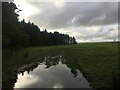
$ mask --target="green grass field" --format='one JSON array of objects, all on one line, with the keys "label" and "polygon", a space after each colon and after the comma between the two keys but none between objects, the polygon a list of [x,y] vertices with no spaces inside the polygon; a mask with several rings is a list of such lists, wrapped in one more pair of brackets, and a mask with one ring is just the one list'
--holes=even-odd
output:
[{"label": "green grass field", "polygon": [[69,65],[71,68],[80,69],[80,70],[84,75],[88,81],[89,81],[91,86],[94,88],[109,88],[116,87],[118,80],[117,81],[118,75],[118,43],[80,43],[82,44],[70,45],[57,46],[39,47],[33,47],[25,48],[11,53],[5,54],[3,56],[3,75],[9,74],[8,73],[8,72],[24,65],[32,62],[41,61],[43,60],[45,56],[50,56],[61,55],[65,58],[67,63],[69,63]]}]

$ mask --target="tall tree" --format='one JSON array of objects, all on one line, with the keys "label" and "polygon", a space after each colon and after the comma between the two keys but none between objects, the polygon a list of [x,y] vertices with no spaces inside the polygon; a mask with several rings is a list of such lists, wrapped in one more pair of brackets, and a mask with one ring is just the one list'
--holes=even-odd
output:
[{"label": "tall tree", "polygon": [[27,44],[27,35],[25,35],[20,29],[19,31],[18,24],[18,16],[19,16],[15,11],[15,10],[19,10],[18,9],[14,3],[10,2],[11,3],[7,2],[3,2],[2,5],[2,23],[3,27],[2,25],[3,31],[3,49],[6,48],[12,47],[11,48],[19,46],[23,46]]}]

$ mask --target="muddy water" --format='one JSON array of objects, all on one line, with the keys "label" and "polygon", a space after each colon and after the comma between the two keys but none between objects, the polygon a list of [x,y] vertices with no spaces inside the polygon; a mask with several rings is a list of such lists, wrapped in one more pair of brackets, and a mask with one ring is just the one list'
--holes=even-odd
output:
[{"label": "muddy water", "polygon": [[73,71],[69,68],[65,62],[65,59],[61,56],[57,56],[53,57],[45,57],[45,60],[41,63],[37,62],[37,63],[30,64],[23,67],[22,67],[18,70],[19,72],[17,76],[18,78],[15,84],[14,83],[14,88],[92,88],[89,85],[88,81],[86,80],[80,71],[76,69],[77,70]]}]

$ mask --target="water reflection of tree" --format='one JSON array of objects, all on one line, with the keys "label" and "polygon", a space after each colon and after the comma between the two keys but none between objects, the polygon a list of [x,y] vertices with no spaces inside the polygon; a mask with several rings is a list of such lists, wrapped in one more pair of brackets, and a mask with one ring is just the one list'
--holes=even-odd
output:
[{"label": "water reflection of tree", "polygon": [[45,61],[46,68],[48,68],[52,66],[57,66],[55,65],[59,64],[60,59],[63,60],[59,57],[61,56],[57,56],[53,57],[46,57],[44,63]]},{"label": "water reflection of tree", "polygon": [[61,64],[66,64],[68,68],[72,69],[71,70],[71,73],[75,76],[73,77],[77,77],[77,72],[78,74],[77,69],[75,64],[74,66],[71,62],[71,64],[67,63],[63,57],[61,56],[56,56],[52,57],[45,57],[45,62],[44,60],[46,67],[46,68],[50,68],[51,66],[55,66],[60,63],[59,62],[63,63]]},{"label": "water reflection of tree", "polygon": [[18,70],[19,73],[23,73],[21,74],[24,75],[24,73],[26,70],[29,75],[29,72],[34,70],[34,69],[38,67],[39,63],[33,63],[28,65],[27,65],[23,67]]},{"label": "water reflection of tree", "polygon": [[40,63],[34,63],[30,64],[20,68],[18,71],[12,71],[12,70],[8,72],[10,73],[6,74],[6,76],[4,80],[3,82],[2,80],[2,86],[3,90],[5,89],[6,90],[6,89],[9,90],[13,90],[14,86],[17,81],[18,77],[17,75],[21,73],[23,76],[24,74],[24,73],[26,70],[29,74],[29,72],[34,70],[38,65]]},{"label": "water reflection of tree", "polygon": [[3,82],[2,80],[2,89],[5,90],[13,90],[14,85],[17,80],[17,73],[12,71],[10,71],[9,74],[7,74],[4,80]]},{"label": "water reflection of tree", "polygon": [[[16,73],[15,71],[9,72],[10,74],[9,76],[8,74],[5,81],[3,81],[3,87],[5,88],[9,88],[9,90],[13,90],[14,86],[14,85],[17,81],[17,75],[20,74],[24,75],[24,73],[26,70],[28,74],[36,68],[38,67],[39,63],[38,62],[36,63],[29,64],[23,67],[21,67]],[[76,65],[75,65],[72,63],[67,62],[63,57],[64,56],[55,56],[53,57],[45,57],[44,61],[43,62],[46,66],[46,68],[50,68],[51,66],[55,66],[59,64],[59,63],[66,64],[68,68],[72,69],[71,70],[71,72],[74,76],[75,78],[77,75]]]}]

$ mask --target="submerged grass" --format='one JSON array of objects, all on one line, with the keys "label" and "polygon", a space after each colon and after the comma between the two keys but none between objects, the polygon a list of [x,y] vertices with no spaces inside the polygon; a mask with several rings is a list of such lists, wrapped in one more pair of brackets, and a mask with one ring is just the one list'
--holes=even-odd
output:
[{"label": "submerged grass", "polygon": [[10,71],[29,63],[43,60],[45,56],[52,56],[59,55],[63,55],[66,60],[66,61],[68,64],[68,66],[74,69],[80,69],[84,75],[88,80],[93,88],[111,88],[116,87],[116,85],[118,81],[116,78],[118,77],[118,43],[80,43],[82,44],[70,45],[55,46],[43,47],[31,47],[22,49],[11,53],[6,55],[5,53],[3,56],[3,76],[5,73],[5,75]]}]

